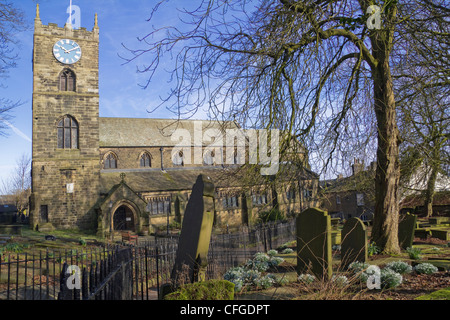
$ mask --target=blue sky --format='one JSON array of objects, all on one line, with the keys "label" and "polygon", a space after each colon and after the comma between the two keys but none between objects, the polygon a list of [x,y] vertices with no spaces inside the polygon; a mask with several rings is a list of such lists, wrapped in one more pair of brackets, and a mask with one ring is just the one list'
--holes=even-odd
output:
[{"label": "blue sky", "polygon": [[[127,64],[118,55],[127,56],[127,51],[123,48],[122,43],[132,48],[140,47],[137,37],[146,35],[152,28],[152,23],[158,23],[167,25],[176,24],[178,16],[176,8],[187,4],[186,0],[169,1],[169,5],[162,8],[151,23],[146,21],[150,16],[152,8],[159,0],[72,0],[72,4],[80,7],[81,15],[81,26],[92,30],[94,23],[94,15],[98,13],[98,22],[100,30],[99,74],[100,106],[100,117],[142,117],[165,118],[173,116],[162,107],[152,113],[147,113],[160,103],[159,96],[169,89],[163,75],[157,81],[144,90],[138,85],[146,82],[146,74],[136,74],[136,66],[146,61],[138,61]],[[33,26],[36,13],[36,1],[30,0],[18,0],[13,3],[24,11],[26,20],[30,29],[17,35],[20,42],[20,59],[16,68],[10,70],[9,77],[3,81],[5,88],[0,88],[0,96],[16,101],[22,100],[23,104],[12,112],[11,126],[7,137],[0,137],[0,181],[7,178],[14,167],[18,158],[24,153],[31,156],[32,119],[32,66]],[[67,12],[70,0],[39,0],[40,16],[42,24],[55,23],[62,28],[70,15]],[[202,114],[198,114],[195,118],[203,118]]]}]

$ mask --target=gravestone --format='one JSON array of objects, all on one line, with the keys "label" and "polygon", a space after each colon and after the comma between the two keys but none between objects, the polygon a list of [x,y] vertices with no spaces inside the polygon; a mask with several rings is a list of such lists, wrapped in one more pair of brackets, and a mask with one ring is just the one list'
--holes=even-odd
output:
[{"label": "gravestone", "polygon": [[310,272],[320,279],[324,278],[327,279],[332,277],[332,257],[331,234],[331,223],[330,216],[324,211],[314,208],[309,208],[298,215],[296,219],[297,247],[297,274]]},{"label": "gravestone", "polygon": [[398,228],[398,234],[399,244],[402,249],[407,249],[408,247],[412,247],[413,243],[416,225],[417,216],[412,214],[406,213],[408,214],[402,215],[400,217]]},{"label": "gravestone", "polygon": [[363,221],[358,218],[354,217],[347,220],[343,227],[342,233],[341,254],[341,266],[346,269],[351,262],[366,262],[368,258],[367,237],[367,229]]},{"label": "gravestone", "polygon": [[179,283],[183,281],[182,277],[186,278],[192,283],[198,280],[207,265],[207,259],[214,217],[214,185],[210,178],[204,175],[199,175],[192,189],[191,195],[187,204],[183,219],[181,232],[174,266],[171,275],[172,281],[175,286]]}]

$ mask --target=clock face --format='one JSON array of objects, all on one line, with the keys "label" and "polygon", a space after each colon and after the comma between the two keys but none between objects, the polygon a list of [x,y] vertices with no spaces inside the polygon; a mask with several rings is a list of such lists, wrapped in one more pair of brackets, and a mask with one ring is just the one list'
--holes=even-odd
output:
[{"label": "clock face", "polygon": [[67,64],[71,64],[75,63],[80,60],[81,56],[81,49],[79,45],[75,41],[68,39],[62,39],[55,43],[53,47],[53,53],[55,58],[62,63]]}]

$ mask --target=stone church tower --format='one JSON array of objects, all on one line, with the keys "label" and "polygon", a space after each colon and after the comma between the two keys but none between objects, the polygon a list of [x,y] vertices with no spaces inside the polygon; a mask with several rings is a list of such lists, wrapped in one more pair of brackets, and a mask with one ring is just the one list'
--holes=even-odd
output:
[{"label": "stone church tower", "polygon": [[32,187],[30,221],[33,228],[43,231],[55,228],[70,228],[95,229],[97,219],[94,208],[99,195],[100,164],[99,159],[99,31],[96,15],[93,30],[89,31],[84,28],[75,30],[69,25],[60,28],[55,24],[42,25],[39,14],[39,6],[37,6],[34,35],[33,61],[32,138]]}]

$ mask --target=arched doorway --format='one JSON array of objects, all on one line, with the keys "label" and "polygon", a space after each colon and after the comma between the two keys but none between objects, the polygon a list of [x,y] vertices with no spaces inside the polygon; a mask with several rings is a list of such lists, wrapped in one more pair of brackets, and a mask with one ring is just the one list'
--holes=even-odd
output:
[{"label": "arched doorway", "polygon": [[115,211],[113,217],[113,227],[115,231],[118,230],[129,230],[134,232],[135,230],[134,214],[130,207],[129,207],[125,205],[120,205]]}]

